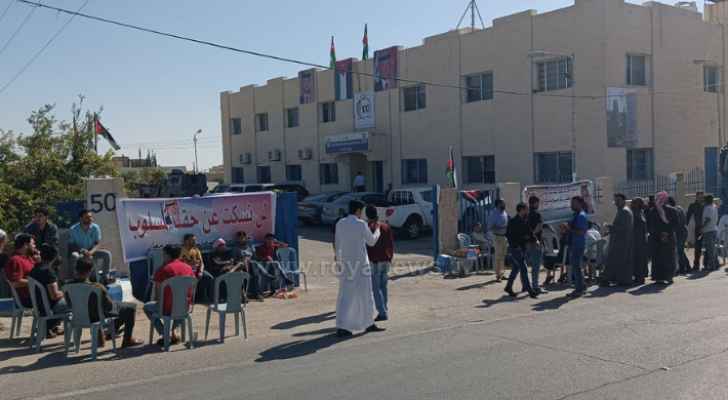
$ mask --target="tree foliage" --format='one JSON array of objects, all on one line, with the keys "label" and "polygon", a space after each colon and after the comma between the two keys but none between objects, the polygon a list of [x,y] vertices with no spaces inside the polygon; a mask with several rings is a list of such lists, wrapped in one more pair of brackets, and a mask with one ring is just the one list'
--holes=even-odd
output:
[{"label": "tree foliage", "polygon": [[79,96],[79,101],[72,106],[70,122],[56,120],[54,105],[46,105],[31,113],[28,121],[33,131],[29,134],[18,134],[0,129],[0,227],[10,232],[17,232],[30,220],[34,207],[47,206],[53,213],[56,203],[84,199],[84,178],[92,176],[118,176],[119,172],[113,165],[111,152],[97,156],[94,146],[93,116],[101,111],[94,113],[89,110],[83,110],[84,97]]}]

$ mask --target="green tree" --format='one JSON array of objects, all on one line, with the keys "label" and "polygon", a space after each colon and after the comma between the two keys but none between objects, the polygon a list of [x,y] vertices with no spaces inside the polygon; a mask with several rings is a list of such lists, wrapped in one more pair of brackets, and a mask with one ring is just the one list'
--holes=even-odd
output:
[{"label": "green tree", "polygon": [[28,122],[32,129],[32,133],[26,135],[0,130],[0,223],[2,228],[11,232],[17,232],[31,219],[33,208],[42,205],[47,206],[54,212],[54,204],[64,201],[84,200],[84,178],[92,176],[118,176],[118,172],[112,162],[112,152],[98,156],[93,146],[94,134],[93,127],[93,117],[101,111],[83,110],[84,97],[79,96],[79,101],[72,106],[71,122],[60,121],[56,119],[53,105],[46,105],[31,113]]}]

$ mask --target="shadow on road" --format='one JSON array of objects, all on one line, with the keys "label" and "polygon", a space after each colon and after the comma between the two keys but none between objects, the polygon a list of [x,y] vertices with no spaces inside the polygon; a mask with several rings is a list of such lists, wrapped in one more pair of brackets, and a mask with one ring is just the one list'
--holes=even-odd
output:
[{"label": "shadow on road", "polygon": [[488,308],[494,305],[501,303],[506,303],[513,302],[519,299],[513,298],[506,294],[497,299],[493,300],[487,299],[482,300],[482,304],[475,307],[478,308]]},{"label": "shadow on road", "polygon": [[254,362],[266,362],[278,360],[284,360],[302,357],[314,354],[319,351],[333,346],[338,343],[357,337],[362,335],[356,335],[349,338],[339,338],[334,334],[330,334],[318,338],[307,341],[297,341],[273,347],[260,353],[260,357]]},{"label": "shadow on road", "polygon": [[483,288],[494,285],[499,283],[501,283],[494,279],[493,280],[485,282],[475,284],[461,287],[456,289],[458,291],[464,291]]},{"label": "shadow on road", "polygon": [[419,269],[415,269],[409,272],[403,273],[404,274],[393,275],[389,277],[389,281],[396,281],[401,279],[417,277],[421,276],[426,275],[435,271],[435,266],[430,266],[428,267]]},{"label": "shadow on road", "polygon": [[272,326],[271,329],[280,330],[286,330],[295,328],[300,326],[314,324],[319,324],[331,320],[335,319],[335,311],[331,311],[321,314],[302,318],[289,321],[282,322]]},{"label": "shadow on road", "polygon": [[293,334],[294,337],[305,337],[321,335],[326,335],[334,333],[336,333],[336,328],[323,328],[325,329],[313,330],[315,331],[301,332]]},{"label": "shadow on road", "polygon": [[687,280],[695,280],[704,278],[708,276],[711,272],[712,271],[708,271],[702,270],[701,271],[697,271],[692,273],[687,276]]},{"label": "shadow on road", "polygon": [[564,296],[558,297],[545,301],[536,304],[532,307],[533,311],[540,312],[546,311],[555,310],[559,308],[570,301],[571,301],[571,298]]},{"label": "shadow on road", "polygon": [[593,298],[602,298],[617,293],[623,293],[627,291],[629,287],[613,286],[607,286],[603,287],[599,287],[595,290],[587,293],[586,297]]}]

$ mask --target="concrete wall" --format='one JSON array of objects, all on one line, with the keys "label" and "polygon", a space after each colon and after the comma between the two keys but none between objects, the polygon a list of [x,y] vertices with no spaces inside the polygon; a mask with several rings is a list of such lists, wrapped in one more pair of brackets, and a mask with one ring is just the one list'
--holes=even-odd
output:
[{"label": "concrete wall", "polygon": [[[656,174],[666,175],[675,170],[685,171],[703,166],[704,148],[718,145],[719,114],[725,116],[725,94],[706,93],[703,89],[703,66],[695,63],[696,59],[714,65],[725,65],[725,33],[718,24],[704,22],[697,12],[652,2],[639,6],[619,0],[577,0],[573,6],[542,14],[530,10],[496,19],[488,29],[453,31],[426,38],[420,46],[399,50],[400,78],[440,83],[426,87],[427,107],[423,110],[403,112],[402,88],[413,83],[400,81],[399,88],[376,93],[376,127],[370,131],[382,136],[385,146],[378,146],[366,157],[385,161],[385,185],[401,186],[401,159],[427,158],[429,183],[446,184],[445,167],[450,145],[454,147],[457,166],[463,176],[462,156],[495,156],[496,181],[534,182],[534,152],[569,151],[576,147],[576,170],[580,177],[610,176],[619,182],[626,179],[626,149],[607,147],[606,120],[606,92],[608,87],[626,87],[626,54],[645,54],[648,59],[648,86],[631,88],[637,91],[639,147],[654,149]],[[302,165],[304,180],[311,191],[348,189],[350,174],[346,157],[332,158],[324,153],[323,142],[330,135],[354,132],[352,100],[336,101],[336,123],[319,123],[320,103],[334,100],[334,80],[332,71],[317,71],[317,102],[306,105],[298,105],[299,79],[272,79],[263,87],[245,86],[235,93],[226,92],[221,95],[222,132],[227,180],[241,153],[254,151],[254,163],[244,167],[246,181],[255,181],[255,165],[268,165],[267,150],[280,147],[286,159],[272,167],[273,180],[284,179],[285,163]],[[534,94],[533,60],[528,57],[531,49],[575,55],[575,88]],[[487,72],[494,73],[495,99],[465,104],[465,93],[456,87],[464,85],[464,75]],[[321,162],[340,162],[340,184],[333,187],[320,187],[317,165]],[[252,120],[257,112],[269,112],[271,131],[255,134]],[[300,128],[285,128],[285,108],[299,107]],[[243,118],[243,136],[229,137],[229,118]],[[373,89],[371,76],[354,76],[354,91]],[[354,63],[354,71],[372,72],[372,60]],[[313,160],[298,160],[298,150],[309,147],[314,150]],[[576,139],[572,140],[572,110]],[[465,185],[469,188],[481,188],[485,185]],[[572,108],[571,94],[578,97]]]}]

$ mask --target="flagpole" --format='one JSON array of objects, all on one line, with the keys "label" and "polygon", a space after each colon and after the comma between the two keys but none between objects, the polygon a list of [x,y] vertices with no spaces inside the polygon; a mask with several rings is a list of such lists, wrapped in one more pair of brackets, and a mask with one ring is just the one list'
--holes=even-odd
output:
[{"label": "flagpole", "polygon": [[89,125],[94,138],[94,150],[96,154],[97,156],[98,154],[98,134],[96,133],[95,126],[97,118],[97,114],[94,114],[93,120]]}]

